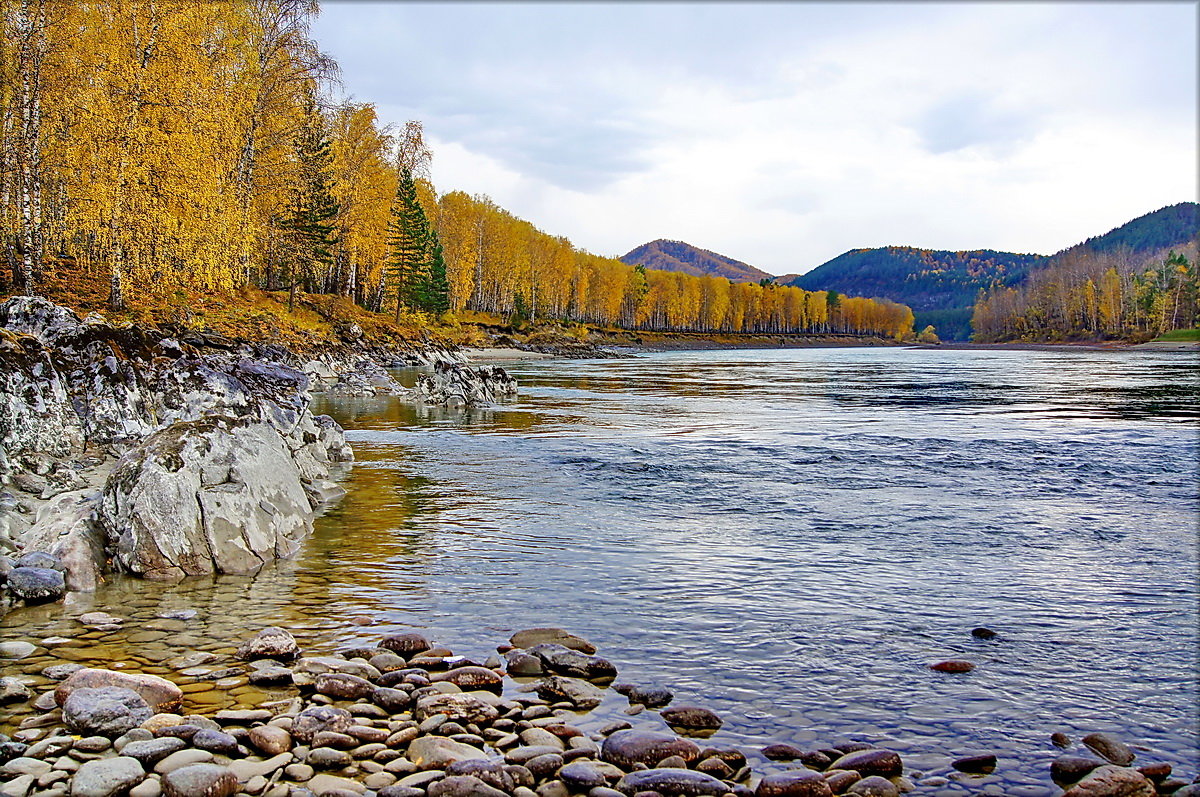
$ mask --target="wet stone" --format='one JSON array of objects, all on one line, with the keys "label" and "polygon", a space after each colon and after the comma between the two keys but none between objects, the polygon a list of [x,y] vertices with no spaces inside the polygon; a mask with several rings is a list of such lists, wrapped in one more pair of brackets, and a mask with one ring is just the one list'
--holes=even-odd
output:
[{"label": "wet stone", "polygon": [[192,749],[184,749],[173,753],[158,762],[154,767],[154,771],[160,774],[166,774],[180,768],[203,763],[210,763],[213,759],[213,753]]},{"label": "wet stone", "polygon": [[587,654],[592,654],[596,652],[595,646],[586,640],[557,627],[538,627],[515,632],[510,638],[510,644],[518,648],[529,648],[542,643],[556,644],[573,650],[577,650]]},{"label": "wet stone", "polygon": [[53,681],[60,681],[64,680],[79,670],[84,669],[83,665],[73,662],[67,662],[51,665],[46,667],[40,672],[43,676]]},{"label": "wet stone", "polygon": [[124,745],[120,751],[122,755],[136,759],[145,767],[150,767],[169,755],[187,747],[187,743],[181,739],[170,737],[161,738],[143,741],[131,741]]},{"label": "wet stone", "polygon": [[424,636],[418,633],[411,632],[387,636],[381,640],[380,647],[392,652],[407,659],[430,649],[430,644]]},{"label": "wet stone", "polygon": [[151,709],[143,698],[131,690],[115,687],[79,688],[72,691],[63,704],[63,722],[74,732],[85,735],[119,736],[137,726],[152,716]]},{"label": "wet stone", "polygon": [[126,792],[145,778],[145,772],[141,763],[132,757],[118,756],[118,757],[95,760],[83,763],[73,777],[71,787],[71,797],[112,797]]},{"label": "wet stone", "polygon": [[973,663],[962,660],[945,660],[929,665],[929,669],[937,672],[946,673],[958,674],[971,672],[976,667]]},{"label": "wet stone", "polygon": [[351,714],[343,709],[327,706],[318,706],[302,710],[294,719],[290,732],[294,739],[303,743],[311,742],[316,733],[323,731],[343,732],[353,725],[353,718]]},{"label": "wet stone", "polygon": [[295,638],[287,630],[277,627],[268,627],[261,630],[256,636],[240,645],[235,654],[239,659],[246,660],[265,658],[275,659],[285,661],[291,661],[299,656],[300,650]]},{"label": "wet stone", "polygon": [[668,725],[686,732],[709,732],[718,730],[723,724],[721,719],[711,710],[696,706],[676,706],[663,709],[660,713],[663,719]]},{"label": "wet stone", "polygon": [[166,797],[229,797],[237,791],[238,785],[237,777],[228,768],[212,764],[200,763],[179,768],[165,775],[162,779],[163,791]]},{"label": "wet stone", "polygon": [[311,750],[305,760],[310,765],[317,769],[335,769],[349,766],[353,761],[352,756],[347,752],[328,747],[318,747]]},{"label": "wet stone", "polygon": [[869,749],[849,753],[832,762],[829,768],[852,770],[857,771],[865,777],[875,775],[890,777],[901,775],[904,770],[900,756],[893,751],[882,749]]},{"label": "wet stone", "polygon": [[251,744],[258,749],[269,755],[276,755],[290,750],[292,746],[292,738],[288,731],[280,727],[272,725],[262,725],[250,729],[248,737]]},{"label": "wet stone", "polygon": [[1105,765],[1097,768],[1073,786],[1064,792],[1063,797],[1154,797],[1156,790],[1153,783],[1142,774],[1133,769],[1111,765]]},{"label": "wet stone", "polygon": [[1113,735],[1108,733],[1092,733],[1083,737],[1082,742],[1093,752],[1113,764],[1120,766],[1125,766],[1131,763],[1135,759],[1135,755],[1129,746]]},{"label": "wet stone", "polygon": [[653,791],[668,797],[678,796],[685,797],[720,797],[729,791],[729,787],[719,780],[703,773],[682,769],[670,769],[656,768],[632,772],[623,776],[617,784],[616,789],[628,795],[634,795],[642,792]]},{"label": "wet stone", "polygon": [[201,729],[192,736],[191,745],[195,748],[215,753],[228,754],[236,753],[238,749],[238,740],[230,734],[215,730],[207,729]]},{"label": "wet stone", "polygon": [[601,758],[605,761],[627,769],[638,763],[651,767],[668,756],[677,755],[689,762],[696,760],[699,756],[700,750],[696,744],[688,740],[661,733],[632,730],[623,730],[615,732],[606,738],[601,749]]},{"label": "wet stone", "polygon": [[766,776],[760,782],[755,793],[757,797],[831,797],[833,793],[825,778],[818,773],[805,770],[792,770],[785,772]]},{"label": "wet stone", "polygon": [[900,791],[894,783],[887,779],[879,776],[873,775],[861,779],[853,784],[846,790],[845,794],[863,797],[900,797]]},{"label": "wet stone", "polygon": [[506,792],[489,785],[479,778],[472,775],[452,775],[429,785],[427,791],[428,797],[506,797]]},{"label": "wet stone", "polygon": [[1104,763],[1102,760],[1066,755],[1057,757],[1051,764],[1050,770],[1052,781],[1061,784],[1071,784],[1078,781]]},{"label": "wet stone", "polygon": [[996,768],[997,764],[997,758],[995,754],[981,754],[979,755],[967,756],[954,760],[951,765],[955,769],[962,772],[974,774],[985,774],[993,772]]},{"label": "wet stone", "polygon": [[[834,794],[842,794],[854,784],[863,779],[861,774],[852,770],[837,770],[824,773],[825,780]],[[942,778],[943,782],[940,785],[950,782]]]}]

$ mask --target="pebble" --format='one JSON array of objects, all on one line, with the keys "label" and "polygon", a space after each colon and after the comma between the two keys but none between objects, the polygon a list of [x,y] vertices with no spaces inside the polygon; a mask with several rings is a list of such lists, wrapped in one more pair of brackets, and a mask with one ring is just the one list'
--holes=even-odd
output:
[{"label": "pebble", "polygon": [[238,779],[229,768],[209,763],[197,763],[178,768],[166,773],[162,779],[162,788],[166,797],[229,797],[238,790]]}]

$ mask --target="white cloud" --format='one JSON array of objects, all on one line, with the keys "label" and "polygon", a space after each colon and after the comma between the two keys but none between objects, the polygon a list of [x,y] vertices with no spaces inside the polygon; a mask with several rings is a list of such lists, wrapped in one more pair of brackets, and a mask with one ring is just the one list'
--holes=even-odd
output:
[{"label": "white cloud", "polygon": [[317,31],[321,41],[344,65],[347,88],[393,121],[422,118],[435,150],[434,177],[439,189],[482,193],[540,227],[602,254],[619,254],[653,237],[678,238],[778,273],[807,270],[849,248],[888,244],[1052,252],[1163,205],[1196,197],[1195,5],[1184,4],[803,4],[328,5]]}]

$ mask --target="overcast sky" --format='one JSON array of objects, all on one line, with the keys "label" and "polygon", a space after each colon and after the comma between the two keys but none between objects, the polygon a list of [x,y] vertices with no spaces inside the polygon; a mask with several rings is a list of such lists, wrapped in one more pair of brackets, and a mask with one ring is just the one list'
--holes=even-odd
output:
[{"label": "overcast sky", "polygon": [[340,61],[345,94],[376,104],[383,121],[422,120],[434,154],[432,171],[437,190],[487,194],[503,208],[592,252],[616,256],[654,238],[678,239],[731,256],[775,274],[806,271],[848,249],[896,244],[942,249],[992,249],[1049,254],[1165,205],[1197,198],[1197,7],[1196,3],[644,3],[351,3],[326,0],[314,32],[324,49]]}]

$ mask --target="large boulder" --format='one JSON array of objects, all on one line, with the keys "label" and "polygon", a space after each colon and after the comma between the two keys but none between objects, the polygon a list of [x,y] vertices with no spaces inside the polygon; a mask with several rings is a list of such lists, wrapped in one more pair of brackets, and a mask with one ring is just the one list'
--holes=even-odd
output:
[{"label": "large boulder", "polygon": [[26,550],[44,550],[56,556],[64,567],[66,588],[73,591],[94,591],[100,582],[105,565],[104,539],[94,522],[95,513],[101,499],[101,492],[93,490],[78,490],[59,494],[40,507],[34,524],[21,536]]},{"label": "large boulder", "polygon": [[63,572],[52,568],[30,567],[16,567],[7,573],[7,585],[10,592],[16,597],[29,603],[39,603],[57,600],[65,594],[66,586]]},{"label": "large boulder", "polygon": [[83,668],[74,672],[57,686],[54,693],[56,703],[60,706],[64,706],[68,698],[78,689],[92,689],[113,687],[130,690],[137,694],[157,713],[168,713],[179,709],[182,704],[182,690],[173,682],[154,675],[134,672],[122,672],[98,668]]},{"label": "large boulder", "polygon": [[118,687],[102,687],[98,688],[80,688],[73,690],[62,704],[62,718],[69,730],[82,736],[99,735],[114,738],[140,725],[152,716],[153,712],[143,698],[132,690]]},{"label": "large boulder", "polygon": [[[82,450],[83,434],[79,418],[72,407],[66,382],[61,378],[45,345],[38,339],[0,328],[0,451],[5,451],[6,469],[18,467],[23,456],[45,454],[54,457],[67,457]],[[5,305],[0,305],[0,321]]]},{"label": "large boulder", "polygon": [[213,416],[194,421],[177,423],[158,431],[123,456],[108,477],[98,515],[114,554],[114,564],[127,572],[154,578],[251,571],[270,559],[292,556],[311,527],[312,512],[296,466],[280,434],[271,425],[250,419]]}]

